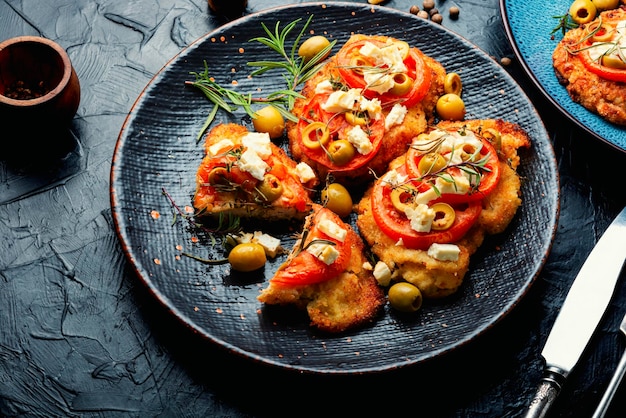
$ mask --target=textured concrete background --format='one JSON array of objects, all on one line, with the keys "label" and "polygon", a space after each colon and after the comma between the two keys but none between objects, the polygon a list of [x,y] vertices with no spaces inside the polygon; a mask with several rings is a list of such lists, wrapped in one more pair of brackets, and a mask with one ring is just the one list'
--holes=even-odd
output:
[{"label": "textured concrete background", "polygon": [[[190,334],[154,301],[137,280],[123,254],[113,228],[109,198],[109,175],[114,147],[123,121],[139,93],[163,65],[189,43],[228,20],[210,13],[204,0],[138,0],[122,2],[111,0],[0,0],[0,41],[17,35],[39,35],[54,40],[67,49],[82,85],[81,103],[69,135],[54,139],[62,144],[39,152],[0,132],[0,369],[0,416],[74,416],[97,417],[140,416],[239,417],[258,416],[385,415],[405,414],[442,417],[520,417],[533,394],[541,373],[540,351],[572,279],[598,237],[626,202],[623,180],[626,157],[584,134],[553,109],[523,73],[505,35],[497,0],[435,2],[444,15],[443,25],[462,35],[499,61],[503,56],[513,60],[507,70],[524,87],[540,113],[555,145],[561,182],[561,217],[550,257],[534,287],[512,313],[487,334],[449,356],[426,365],[373,376],[308,376],[270,369],[235,356]],[[626,308],[626,284],[620,283],[600,330],[564,388],[551,416],[578,417],[591,415],[626,344],[617,328]],[[287,2],[250,0],[246,14]],[[618,392],[610,417],[626,411],[626,391]],[[392,0],[384,6],[408,11],[413,2]],[[458,20],[449,20],[446,10],[455,4],[462,11]]]}]

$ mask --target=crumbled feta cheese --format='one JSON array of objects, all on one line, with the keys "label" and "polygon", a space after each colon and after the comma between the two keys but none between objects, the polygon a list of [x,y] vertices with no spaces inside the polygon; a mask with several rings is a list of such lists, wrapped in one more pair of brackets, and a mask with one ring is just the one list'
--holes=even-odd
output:
[{"label": "crumbled feta cheese", "polygon": [[253,237],[253,242],[260,244],[264,248],[266,255],[273,258],[282,251],[281,243],[279,239],[267,234],[260,231],[255,231]]},{"label": "crumbled feta cheese", "polygon": [[457,245],[453,244],[443,244],[433,243],[429,248],[427,252],[429,256],[441,261],[458,261],[460,253],[460,249]]},{"label": "crumbled feta cheese", "polygon": [[312,168],[305,162],[301,162],[296,165],[295,170],[297,176],[302,183],[306,183],[316,178],[316,176]]},{"label": "crumbled feta cheese", "polygon": [[234,142],[230,139],[223,139],[218,142],[212,145],[208,148],[208,154],[211,156],[215,156],[227,150],[232,148],[234,146]]},{"label": "crumbled feta cheese", "polygon": [[253,177],[260,181],[262,181],[264,177],[265,173],[269,168],[268,164],[252,149],[246,149],[241,155],[239,159],[236,163],[239,168],[243,171],[250,173]]},{"label": "crumbled feta cheese", "polygon": [[267,256],[273,258],[277,256],[278,254],[283,252],[283,248],[281,246],[280,240],[268,234],[261,231],[255,231],[254,233],[242,232],[233,237],[238,244],[245,243],[257,243],[263,247]]},{"label": "crumbled feta cheese", "polygon": [[406,107],[400,104],[395,104],[385,119],[385,130],[387,130],[394,126],[402,123],[408,111]]},{"label": "crumbled feta cheese", "polygon": [[[400,50],[391,44],[383,47],[379,47],[370,42],[366,42],[359,51],[364,56],[370,58],[375,62],[370,71],[364,69],[364,79],[367,84],[369,89],[381,94],[385,93],[391,89],[395,84],[394,77],[394,73],[405,73],[407,69],[403,61]],[[381,72],[380,67],[384,67],[389,71]]]},{"label": "crumbled feta cheese", "polygon": [[387,183],[390,187],[396,187],[403,184],[407,181],[409,175],[399,174],[396,170],[392,169],[385,174],[382,180],[383,181]]},{"label": "crumbled feta cheese", "polygon": [[347,139],[351,144],[355,146],[357,152],[364,155],[368,154],[373,151],[373,146],[370,140],[368,135],[363,131],[361,127],[357,125],[350,129],[347,133]]},{"label": "crumbled feta cheese", "polygon": [[392,75],[380,72],[364,71],[364,80],[368,87],[368,89],[376,92],[380,94],[384,94],[394,87],[395,83],[394,78]]},{"label": "crumbled feta cheese", "polygon": [[307,246],[307,251],[323,262],[327,265],[331,264],[337,259],[339,255],[339,251],[332,245],[325,243],[320,243],[314,242]]},{"label": "crumbled feta cheese", "polygon": [[271,145],[271,141],[270,137],[268,133],[250,132],[243,136],[241,140],[244,147],[248,148],[247,149],[255,151],[262,159],[266,159],[272,154]]},{"label": "crumbled feta cheese", "polygon": [[318,224],[318,229],[330,237],[340,242],[344,242],[347,235],[347,229],[342,228],[330,219],[322,219]]},{"label": "crumbled feta cheese", "polygon": [[360,89],[351,89],[347,91],[338,90],[331,93],[325,103],[321,106],[323,110],[333,113],[340,113],[349,110],[354,110],[359,108],[360,101],[362,97]]},{"label": "crumbled feta cheese", "polygon": [[362,98],[359,105],[359,110],[362,112],[367,112],[370,118],[374,120],[378,120],[382,114],[382,105],[380,99],[376,98],[370,100],[363,97]]},{"label": "crumbled feta cheese", "polygon": [[425,204],[420,204],[414,207],[407,207],[405,210],[407,217],[410,221],[411,228],[417,232],[429,232],[431,229],[432,223],[435,217],[436,212]]},{"label": "crumbled feta cheese", "polygon": [[315,89],[315,93],[318,94],[325,94],[332,93],[334,90],[332,84],[330,80],[324,80],[316,85]]},{"label": "crumbled feta cheese", "polygon": [[381,261],[378,261],[373,270],[373,274],[379,285],[384,286],[388,286],[391,280],[392,274],[391,270],[387,264]]}]

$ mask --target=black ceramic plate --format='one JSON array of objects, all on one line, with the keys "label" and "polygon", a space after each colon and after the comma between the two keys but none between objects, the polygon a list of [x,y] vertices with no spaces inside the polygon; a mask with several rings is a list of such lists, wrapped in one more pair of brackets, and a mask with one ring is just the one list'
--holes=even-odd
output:
[{"label": "black ceramic plate", "polygon": [[[147,87],[137,101],[121,131],[112,166],[111,195],[114,217],[123,248],[141,280],[145,282],[155,297],[185,324],[206,338],[235,352],[261,362],[286,368],[319,373],[359,373],[385,370],[425,361],[454,350],[483,333],[507,314],[526,292],[543,265],[552,241],[558,214],[558,181],[553,150],[541,121],[529,100],[501,67],[470,43],[441,27],[411,15],[383,8],[347,3],[309,3],[273,9],[249,16],[224,26],[194,43],[166,66]],[[533,141],[532,149],[522,152],[523,204],[508,231],[487,241],[473,259],[470,272],[458,294],[446,300],[426,303],[418,314],[409,318],[399,317],[388,309],[370,326],[339,335],[321,334],[308,326],[306,317],[289,309],[263,307],[255,298],[280,263],[280,259],[267,264],[264,272],[254,275],[231,274],[228,266],[209,266],[180,254],[185,252],[205,257],[222,255],[220,249],[192,242],[192,234],[180,216],[176,217],[170,198],[181,208],[191,205],[196,170],[203,155],[202,147],[195,139],[211,106],[200,93],[184,84],[192,71],[202,71],[205,59],[217,81],[227,85],[236,80],[241,91],[271,91],[282,85],[280,78],[246,78],[250,71],[247,62],[268,57],[268,48],[247,41],[262,34],[261,22],[272,28],[277,21],[286,23],[314,15],[311,29],[343,43],[352,33],[381,34],[405,39],[442,63],[448,71],[459,71],[464,81],[464,97],[470,118],[498,117],[519,124],[528,131]],[[291,229],[271,230],[288,248],[293,241]],[[229,119],[246,123],[243,113]],[[253,225],[246,229],[262,229],[264,225]]]}]

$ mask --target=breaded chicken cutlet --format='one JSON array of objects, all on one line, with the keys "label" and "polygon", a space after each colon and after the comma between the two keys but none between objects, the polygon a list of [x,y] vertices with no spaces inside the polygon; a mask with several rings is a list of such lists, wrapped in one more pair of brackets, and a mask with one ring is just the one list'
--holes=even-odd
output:
[{"label": "breaded chicken cutlet", "polygon": [[362,184],[372,180],[371,171],[381,174],[392,159],[404,153],[413,136],[424,131],[433,120],[433,111],[437,100],[443,93],[446,72],[440,63],[402,41],[384,36],[353,35],[349,40],[322,68],[316,75],[305,84],[301,93],[305,97],[296,99],[292,112],[300,121],[287,123],[290,152],[296,160],[306,162],[317,172],[320,179],[324,179],[330,173],[343,184]]},{"label": "breaded chicken cutlet", "polygon": [[[483,172],[483,185],[468,185],[464,196],[456,193],[463,193],[463,177],[445,177],[442,170],[435,176],[421,175],[424,182],[432,182],[433,188],[429,189],[413,186],[415,177],[410,168],[406,172],[407,162],[412,156],[410,152],[396,159],[390,164],[388,173],[378,179],[372,187],[368,189],[358,205],[357,227],[374,255],[390,269],[395,280],[405,280],[417,286],[425,298],[437,298],[451,295],[459,288],[469,267],[470,257],[482,243],[486,234],[495,234],[503,232],[512,220],[521,202],[520,193],[521,181],[515,170],[519,164],[518,147],[530,147],[530,139],[518,125],[498,120],[474,120],[458,122],[442,122],[425,137],[417,138],[412,147],[430,146],[439,141],[435,148],[417,153],[419,158],[424,159],[423,155],[435,152],[443,154],[446,147],[456,149],[447,154],[455,165],[464,164],[464,153],[472,155],[486,138],[495,139],[495,147],[487,154],[476,153],[475,162],[488,161],[485,165],[490,170]],[[434,229],[437,223],[440,227],[448,215],[439,218],[439,208],[431,219],[432,225],[421,232],[415,231],[427,221],[427,207],[418,207],[422,204],[433,209],[435,202],[447,201],[455,208],[456,217],[452,216],[453,223],[446,228]],[[386,193],[396,193],[396,203],[388,204],[381,201]],[[498,171],[499,181],[490,186],[488,174]],[[473,223],[463,226],[462,223],[471,218]],[[404,214],[398,208],[408,206]],[[492,161],[494,151],[499,156]],[[404,229],[393,229],[392,224]],[[464,199],[469,199],[464,203],[456,203]],[[438,190],[434,194],[434,184]]]},{"label": "breaded chicken cutlet", "polygon": [[318,184],[318,179],[310,167],[304,163],[296,163],[280,148],[271,142],[268,134],[254,132],[250,132],[243,126],[231,123],[218,125],[206,135],[205,150],[206,154],[198,169],[196,179],[196,190],[193,203],[198,215],[216,216],[223,214],[247,218],[252,217],[272,221],[290,219],[303,219],[311,209],[311,200],[312,188]]},{"label": "breaded chicken cutlet", "polygon": [[319,205],[314,205],[314,210],[306,219],[302,234],[290,253],[288,259],[279,269],[259,296],[257,300],[270,305],[293,305],[301,309],[305,309],[309,316],[311,325],[322,331],[337,333],[366,323],[374,319],[385,302],[385,295],[370,271],[364,268],[366,261],[363,241],[355,231],[330,210]]},{"label": "breaded chicken cutlet", "polygon": [[[618,9],[604,11],[592,22],[570,30],[566,33],[553,52],[553,64],[557,78],[561,84],[565,86],[572,100],[609,121],[619,125],[626,125],[626,61],[624,57],[626,50],[624,39],[626,39],[626,5]],[[622,49],[621,53],[616,52],[620,46]]]}]

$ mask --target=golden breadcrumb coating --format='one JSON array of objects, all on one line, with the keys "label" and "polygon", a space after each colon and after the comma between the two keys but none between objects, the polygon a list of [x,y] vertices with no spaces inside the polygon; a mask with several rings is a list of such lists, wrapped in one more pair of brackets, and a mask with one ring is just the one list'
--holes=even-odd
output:
[{"label": "golden breadcrumb coating", "polygon": [[200,165],[196,177],[196,192],[194,198],[194,206],[199,215],[218,215],[223,212],[233,216],[249,218],[253,217],[270,221],[289,219],[303,219],[310,210],[312,202],[309,197],[313,194],[312,189],[318,182],[317,178],[302,184],[295,173],[296,162],[287,155],[284,150],[272,143],[270,145],[272,151],[270,172],[276,175],[284,184],[282,196],[271,202],[261,202],[250,193],[244,193],[239,189],[230,192],[207,186],[206,179],[212,163],[209,148],[224,139],[236,140],[248,133],[247,128],[241,125],[229,123],[217,125],[206,135],[205,148],[206,155]]},{"label": "golden breadcrumb coating", "polygon": [[[396,275],[417,286],[425,298],[439,298],[453,294],[460,286],[469,267],[470,257],[483,242],[485,235],[503,232],[511,221],[521,203],[520,193],[521,181],[515,170],[519,164],[518,148],[530,146],[530,140],[527,135],[518,125],[497,120],[475,120],[458,122],[442,122],[437,126],[445,130],[466,128],[473,130],[493,128],[501,133],[502,144],[500,157],[501,179],[495,190],[483,200],[483,209],[476,223],[461,240],[455,243],[461,250],[457,261],[441,261],[429,256],[425,250],[409,249],[400,245],[381,231],[371,213],[371,187],[357,206],[357,225],[361,234],[370,246],[372,253],[389,266]],[[390,170],[403,164],[406,156],[402,156],[390,163]]]},{"label": "golden breadcrumb coating", "polygon": [[[293,286],[281,285],[274,283],[270,280],[268,288],[262,290],[257,299],[263,303],[273,305],[294,305],[301,309],[306,309],[312,325],[322,331],[337,333],[366,323],[374,319],[385,302],[384,293],[373,276],[371,270],[367,270],[363,267],[367,260],[364,251],[364,245],[362,240],[358,235],[348,224],[344,225],[355,244],[351,247],[350,262],[347,268],[338,276],[317,284]],[[313,212],[307,219],[303,230],[309,230],[315,226],[310,223],[314,216]],[[286,263],[293,257],[301,241],[297,241]],[[316,204],[314,210],[328,210]]]},{"label": "golden breadcrumb coating", "polygon": [[568,52],[568,48],[577,49],[577,44],[585,34],[586,28],[601,18],[603,23],[615,22],[626,19],[626,5],[618,9],[605,11],[591,23],[568,31],[553,52],[553,66],[560,83],[565,86],[572,100],[605,119],[615,124],[626,125],[626,83],[608,80],[601,77],[589,71],[585,66],[578,55]]},{"label": "golden breadcrumb coating", "polygon": [[[362,184],[374,179],[370,171],[371,170],[378,174],[382,174],[391,160],[405,152],[414,136],[426,130],[428,124],[433,122],[433,111],[438,99],[443,93],[443,85],[446,73],[444,67],[433,58],[423,55],[426,67],[431,73],[431,84],[428,92],[422,101],[409,109],[402,124],[395,125],[385,132],[382,145],[376,156],[364,166],[358,169],[346,172],[332,172],[335,179],[345,184]],[[336,54],[324,66],[315,77],[306,82],[301,93],[304,97],[296,100],[292,112],[295,116],[302,116],[303,110],[315,93],[315,88],[321,82],[333,78],[338,79]],[[327,167],[308,158],[302,149],[300,141],[294,139],[299,135],[296,123],[287,122],[287,131],[289,139],[290,152],[297,161],[304,161],[314,168],[320,179],[324,179],[329,171]],[[382,36],[369,36],[357,34],[351,37],[348,43],[364,39],[376,39],[385,41],[390,38]],[[383,109],[384,117],[388,114],[391,108]]]}]

